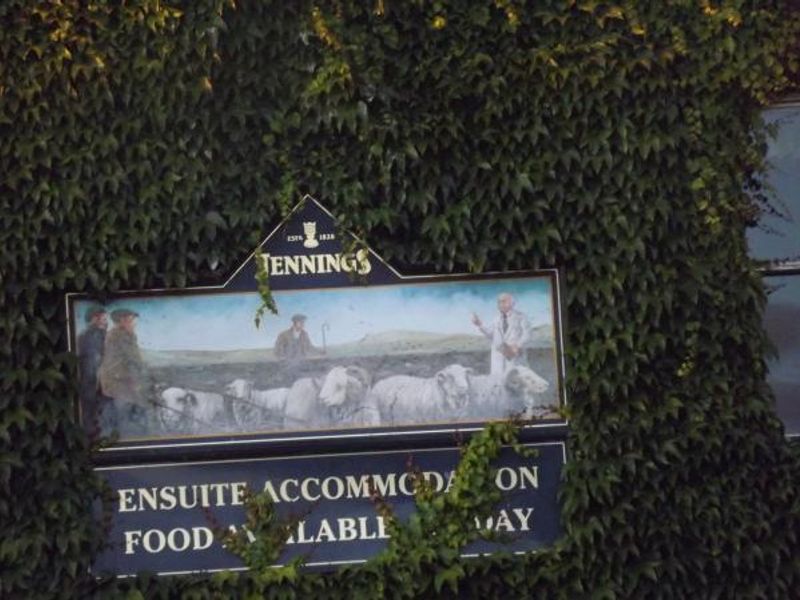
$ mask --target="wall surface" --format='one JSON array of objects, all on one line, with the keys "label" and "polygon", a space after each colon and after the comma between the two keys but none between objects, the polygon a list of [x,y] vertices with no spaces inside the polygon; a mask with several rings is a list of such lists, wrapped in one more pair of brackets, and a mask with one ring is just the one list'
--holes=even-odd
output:
[{"label": "wall surface", "polygon": [[[786,76],[797,67],[798,14],[782,1],[510,2],[329,1],[310,2],[104,2],[8,0],[0,5],[0,276],[0,364],[0,597],[230,596],[254,588],[248,577],[93,582],[86,569],[102,540],[102,527],[91,522],[90,506],[101,490],[91,471],[90,443],[72,418],[77,389],[75,360],[66,351],[63,294],[221,283],[303,193],[312,193],[399,269],[408,273],[562,267],[566,276],[567,350],[572,433],[562,498],[565,535],[552,549],[532,556],[471,561],[447,575],[454,584],[440,591],[471,597],[544,596],[609,598],[790,597],[800,588],[800,461],[784,437],[765,381],[762,283],[747,254],[744,233],[764,149],[759,109],[787,85]],[[414,580],[396,580],[376,567],[327,576],[307,575],[269,587],[275,597],[430,596],[438,586],[436,564],[423,565]]]}]

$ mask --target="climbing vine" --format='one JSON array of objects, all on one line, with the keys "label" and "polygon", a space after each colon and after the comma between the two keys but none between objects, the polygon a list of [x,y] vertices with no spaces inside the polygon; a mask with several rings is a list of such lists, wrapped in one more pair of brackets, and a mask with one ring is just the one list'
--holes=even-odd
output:
[{"label": "climbing vine", "polygon": [[[0,441],[0,597],[221,597],[261,593],[269,597],[348,596],[381,588],[387,595],[540,596],[618,598],[791,597],[800,586],[798,453],[784,440],[765,379],[762,282],[747,253],[743,230],[757,212],[749,193],[764,168],[760,110],[797,82],[800,21],[792,0],[736,0],[352,1],[98,0],[8,0],[0,5],[0,280]],[[532,555],[440,560],[448,543],[430,538],[436,561],[413,564],[391,550],[368,572],[294,573],[259,583],[253,574],[95,581],[87,571],[104,540],[91,508],[102,487],[92,469],[91,445],[71,414],[77,393],[75,360],[66,348],[64,292],[88,292],[99,298],[121,289],[167,288],[222,283],[304,193],[312,194],[403,273],[485,271],[555,267],[563,269],[571,428],[570,455],[561,492],[564,535],[555,546]],[[445,516],[423,489],[418,520],[421,532]]]}]

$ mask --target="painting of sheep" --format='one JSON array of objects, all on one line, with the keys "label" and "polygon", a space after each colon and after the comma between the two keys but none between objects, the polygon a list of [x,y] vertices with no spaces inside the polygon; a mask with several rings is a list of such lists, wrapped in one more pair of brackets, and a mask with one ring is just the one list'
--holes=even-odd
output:
[{"label": "painting of sheep", "polygon": [[242,430],[263,425],[267,423],[276,422],[282,426],[289,389],[285,387],[263,390],[254,390],[254,381],[238,378],[231,382],[225,389],[225,395],[231,397],[232,415],[237,426]]},{"label": "painting of sheep", "polygon": [[330,369],[323,382],[319,396],[323,405],[327,407],[331,414],[331,424],[341,426],[363,426],[380,424],[380,415],[378,409],[368,398],[371,380],[370,374],[364,369],[356,366],[343,367],[339,366]]},{"label": "painting of sheep", "polygon": [[436,373],[433,377],[425,378],[407,375],[395,375],[377,382],[370,392],[370,401],[377,407],[382,424],[392,425],[456,420],[465,413],[469,399],[469,377],[472,370],[454,363]]},{"label": "painting of sheep", "polygon": [[[518,415],[525,419],[552,418],[557,403],[553,388],[547,379],[529,367],[518,365],[498,376],[479,371],[480,359],[466,354],[455,355],[469,365],[450,363],[430,372],[436,364],[381,362],[369,363],[378,376],[375,382],[370,369],[357,365],[330,365],[318,376],[299,377],[280,387],[262,389],[254,378],[239,377],[220,387],[220,393],[200,391],[174,386],[159,393],[157,413],[161,431],[182,434],[200,434],[211,431],[288,431],[377,426],[394,426],[449,422],[480,422]],[[431,374],[426,377],[396,373],[400,369],[423,373],[427,368]],[[216,387],[210,380],[203,387]]]},{"label": "painting of sheep", "polygon": [[[139,295],[112,299],[101,307],[107,312],[136,315],[136,341],[143,381],[162,382],[156,387],[143,385],[137,427],[119,408],[126,398],[109,395],[102,428],[104,434],[117,430],[119,440],[239,435],[283,438],[286,432],[328,436],[350,429],[373,428],[369,436],[395,427],[412,429],[429,424],[475,428],[485,422],[517,415],[529,420],[563,421],[564,380],[558,303],[554,275],[518,274],[512,277],[488,275],[369,285],[274,290],[279,313],[264,315],[260,329],[252,322],[261,298],[251,290],[180,294],[164,297]],[[91,333],[102,340],[102,334],[90,330],[99,309],[94,300],[78,298],[71,302],[71,344]],[[81,419],[88,422],[97,403],[98,379],[86,369],[83,377],[95,377],[83,386]],[[85,342],[77,352],[84,363],[106,359],[100,350],[91,355]]]},{"label": "painting of sheep", "polygon": [[310,377],[300,378],[291,385],[287,394],[284,415],[284,425],[286,429],[327,428],[343,423],[356,424],[365,424],[373,420],[369,410],[362,410],[363,400],[369,385],[369,375],[365,370],[357,367],[349,367],[335,366],[322,377]]},{"label": "painting of sheep", "polygon": [[550,409],[543,397],[549,386],[548,382],[527,366],[514,366],[501,375],[479,375],[470,377],[470,396],[471,416],[479,420],[507,418],[513,415],[520,415],[524,418],[530,419],[543,416]]},{"label": "painting of sheep", "polygon": [[155,407],[155,418],[166,433],[196,434],[207,433],[220,429],[220,423],[228,423],[228,413],[226,404],[222,394],[211,392],[193,390],[177,387],[169,387],[161,391]]}]

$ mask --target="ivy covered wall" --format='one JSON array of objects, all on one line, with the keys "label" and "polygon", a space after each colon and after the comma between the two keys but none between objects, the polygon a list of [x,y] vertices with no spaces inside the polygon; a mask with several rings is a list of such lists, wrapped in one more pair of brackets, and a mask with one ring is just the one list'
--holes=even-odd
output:
[{"label": "ivy covered wall", "polygon": [[[604,598],[791,597],[800,589],[800,459],[784,439],[765,383],[762,284],[746,253],[743,231],[754,210],[745,190],[756,187],[763,149],[759,108],[786,88],[797,69],[800,16],[791,0],[663,0],[599,2],[584,0],[429,2],[418,0],[287,2],[245,0],[159,1],[7,0],[0,4],[0,304],[0,597],[232,595],[250,589],[249,577],[177,578],[95,583],[86,570],[103,536],[89,511],[101,488],[91,472],[90,444],[71,416],[77,392],[75,361],[66,353],[63,293],[221,283],[303,193],[313,194],[405,273],[563,267],[566,277],[568,383],[572,414],[571,458],[562,491],[564,536],[554,548],[532,556],[468,561],[455,583],[464,596],[537,595]],[[355,571],[325,577],[310,575],[270,587],[275,596],[376,596],[388,573]],[[391,594],[431,595],[436,567],[423,565],[420,578],[392,581]]]}]

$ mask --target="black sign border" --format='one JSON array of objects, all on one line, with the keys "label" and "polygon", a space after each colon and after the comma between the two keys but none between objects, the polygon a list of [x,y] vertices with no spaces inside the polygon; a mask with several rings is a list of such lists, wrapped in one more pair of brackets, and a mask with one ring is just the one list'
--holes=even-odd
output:
[{"label": "black sign border", "polygon": [[[272,462],[300,458],[313,459],[319,456],[339,458],[353,456],[444,451],[452,451],[456,449],[451,447],[416,447],[388,450],[377,452],[365,450],[350,452],[320,453],[298,456],[262,456],[246,458],[236,458],[213,460],[205,460],[158,462],[143,464],[125,464],[95,467],[94,471],[99,474],[107,471],[175,467],[183,467],[248,462]],[[304,570],[315,571],[327,571],[341,566],[363,564],[369,559],[353,560],[313,562],[303,564]],[[210,574],[227,571],[244,572],[248,571],[248,567],[235,567],[201,570],[193,570],[154,572],[158,576],[182,576],[194,574]],[[562,450],[560,468],[566,467],[567,461],[567,443],[562,438],[535,442],[527,442],[522,445],[528,448],[550,445],[560,446]],[[513,555],[534,554],[550,547],[546,546],[540,549],[515,551]],[[478,558],[486,555],[474,553],[461,553],[461,558]],[[115,574],[119,579],[137,577],[135,573]],[[284,566],[282,563],[273,565],[278,567]],[[96,573],[96,577],[102,577],[101,573]],[[510,448],[504,445],[504,449]]]},{"label": "black sign border", "polygon": [[[381,451],[407,448],[410,442],[423,448],[451,447],[455,439],[460,439],[483,429],[487,421],[442,424],[363,428],[363,433],[356,433],[353,428],[298,432],[294,435],[274,432],[139,439],[114,443],[101,447],[95,455],[96,465],[107,465],[159,460],[166,457],[177,460],[190,461],[213,457],[231,457],[264,456],[265,451],[279,455],[303,455],[325,451],[336,452],[355,449]],[[397,277],[396,281],[376,284],[371,287],[431,282],[473,281],[543,277],[550,278],[558,384],[560,388],[562,408],[568,408],[568,397],[566,385],[566,360],[564,346],[563,274],[561,269],[523,270],[501,272],[417,275],[403,276],[370,247],[351,232],[345,230],[344,235],[349,235],[369,251],[370,256],[384,265]],[[221,285],[167,289],[161,288],[119,291],[108,295],[105,300],[158,296],[165,297],[195,296],[244,292],[228,287],[257,254],[255,249]],[[527,442],[538,440],[564,439],[569,429],[569,418],[526,424],[521,427],[520,440]],[[93,300],[97,297],[88,293],[67,293],[65,297],[68,351],[75,352],[77,338],[76,325],[72,317],[75,301]],[[256,247],[261,249],[309,201],[335,221],[335,216],[310,195],[306,195]],[[324,286],[303,289],[307,291],[366,287],[355,280],[352,285]],[[74,414],[78,422],[82,422],[80,399],[75,399]],[[278,291],[292,291],[297,288],[281,287]]]}]

